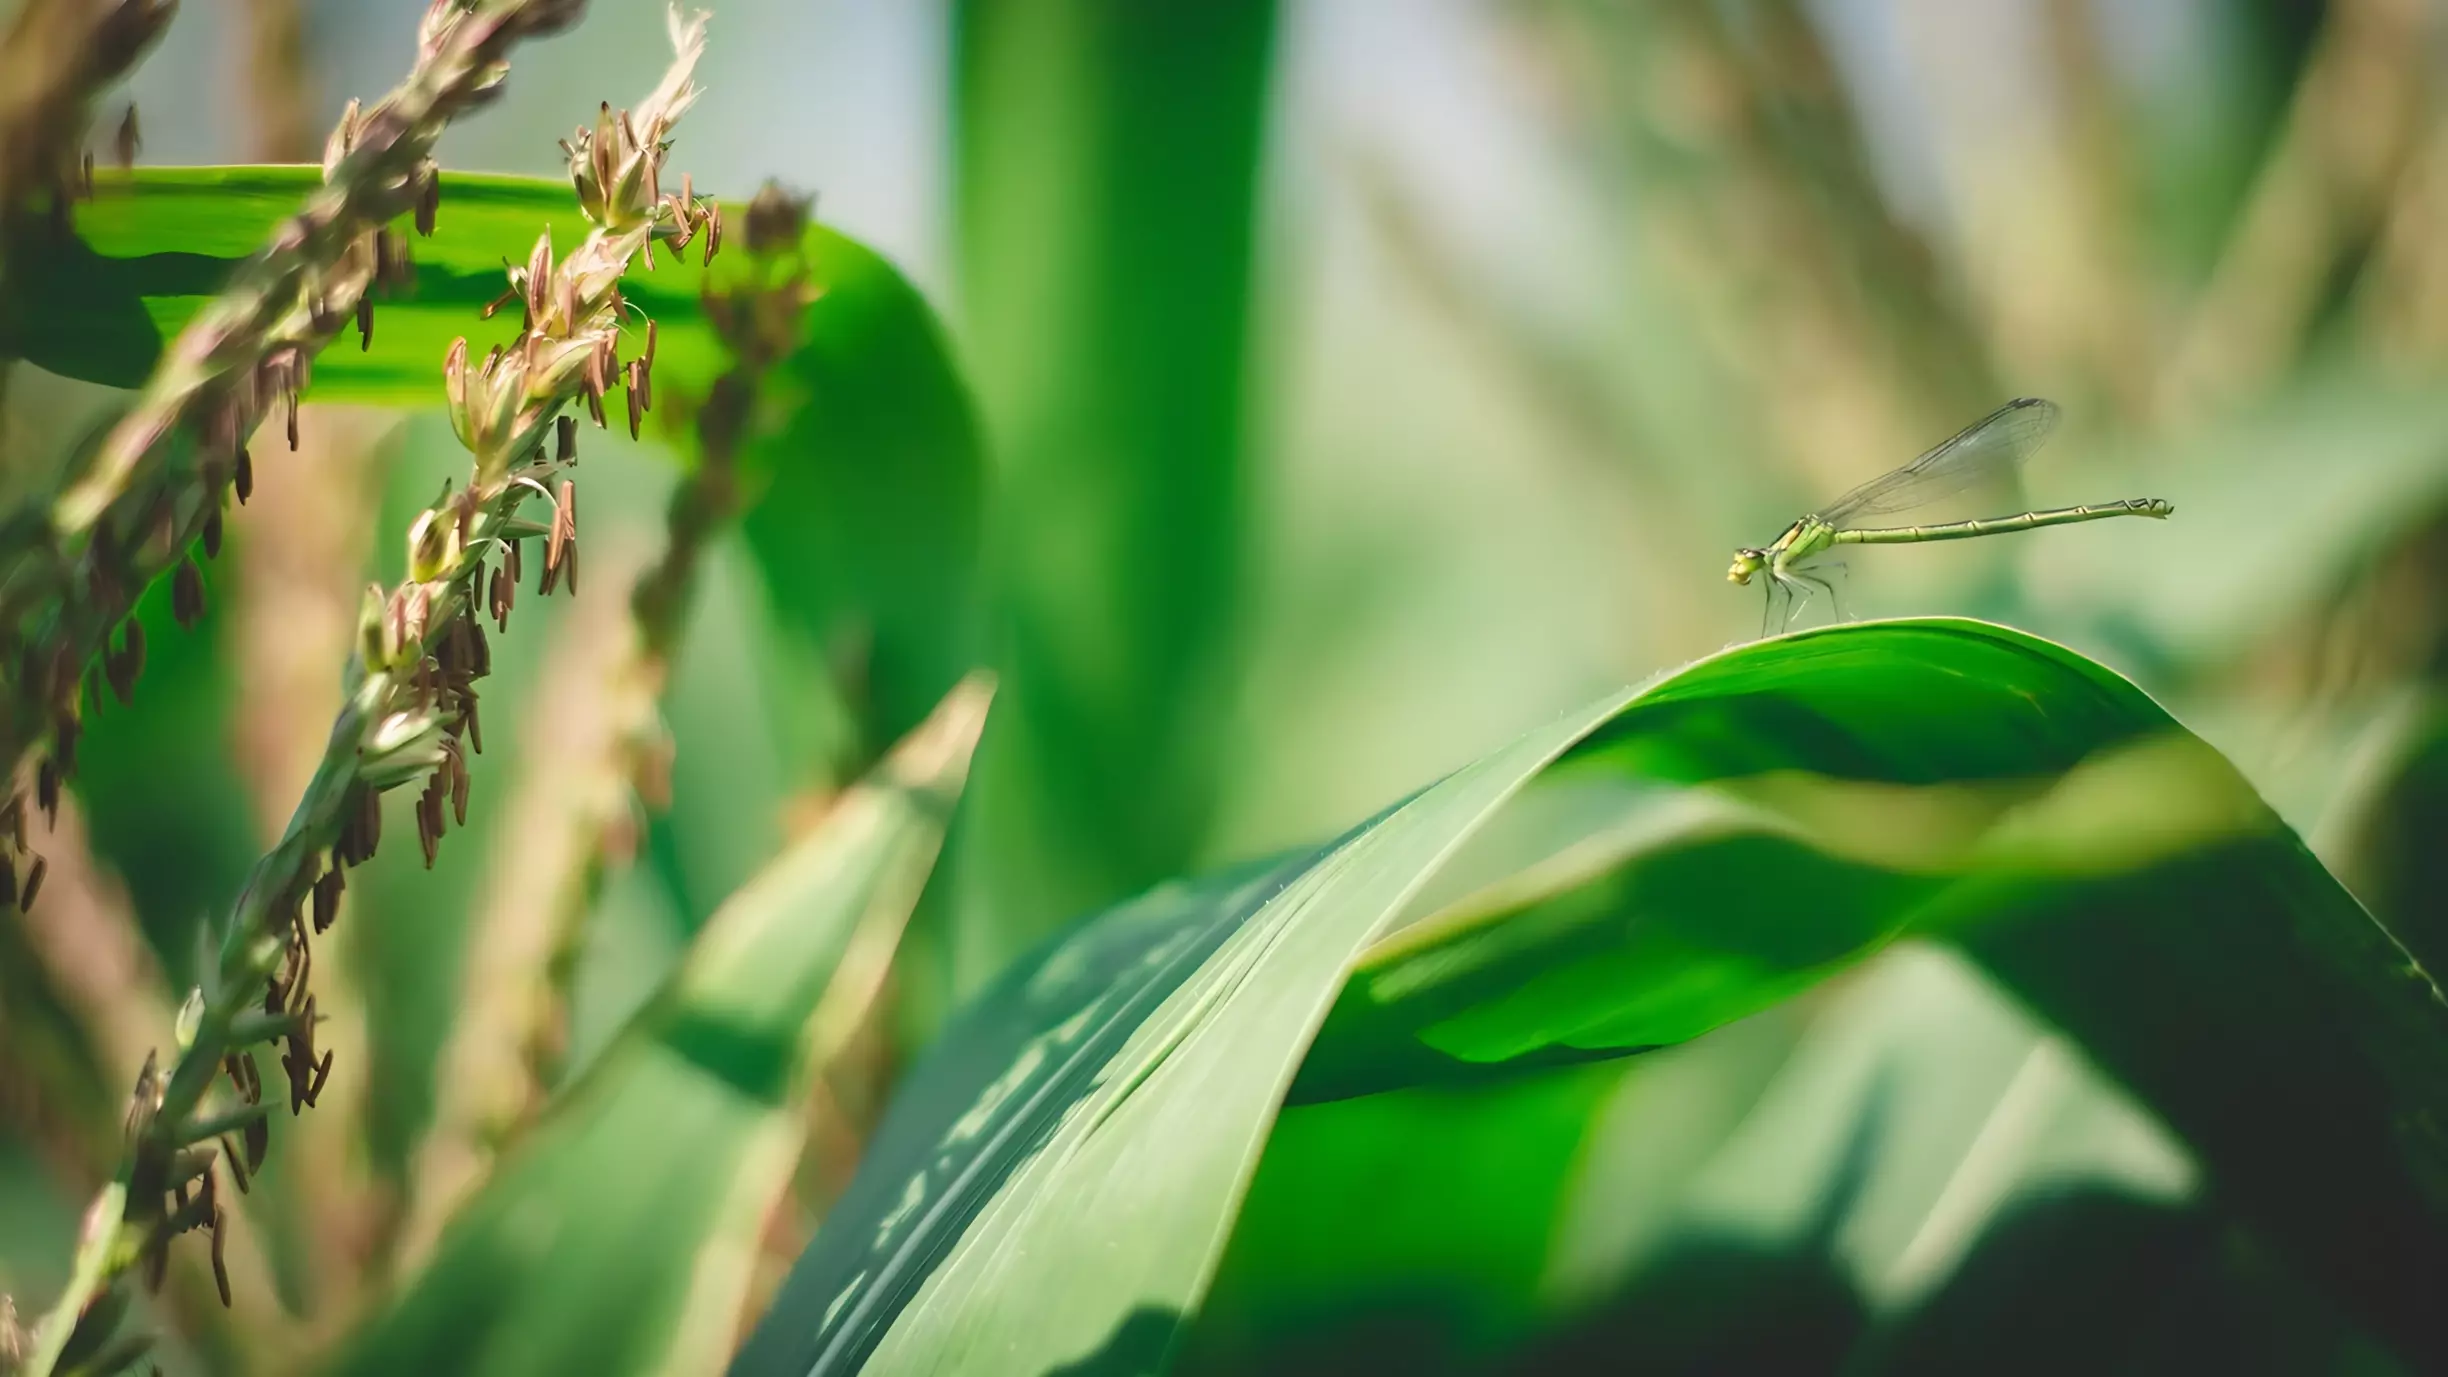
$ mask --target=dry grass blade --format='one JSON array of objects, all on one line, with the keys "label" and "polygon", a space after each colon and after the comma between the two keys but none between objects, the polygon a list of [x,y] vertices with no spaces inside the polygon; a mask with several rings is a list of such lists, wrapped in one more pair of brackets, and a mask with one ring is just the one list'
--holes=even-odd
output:
[{"label": "dry grass blade", "polygon": [[2389,195],[2415,154],[2426,93],[2425,7],[2412,0],[2352,0],[2332,7],[2277,144],[2255,185],[2237,228],[2159,380],[2156,404],[2170,420],[2273,378],[2294,360],[2335,266],[2373,235],[2387,212]]},{"label": "dry grass blade", "polygon": [[313,84],[306,68],[304,13],[301,0],[246,0],[247,81],[253,112],[253,141],[262,162],[295,162],[311,158]]},{"label": "dry grass blade", "polygon": [[[502,805],[518,822],[518,845],[497,850],[489,864],[465,951],[450,1037],[439,1055],[434,1118],[418,1149],[394,1263],[404,1273],[421,1266],[454,1210],[475,1190],[549,1090],[537,1048],[558,1053],[559,1008],[550,978],[568,892],[578,876],[596,867],[604,833],[633,817],[634,806],[620,747],[640,709],[651,724],[654,697],[636,677],[634,627],[614,599],[589,597],[559,622],[520,734],[524,766]],[[643,554],[626,542],[607,542],[604,577],[625,587],[644,564]]]},{"label": "dry grass blade", "polygon": [[2422,132],[2421,144],[2398,183],[2370,264],[2354,289],[2357,318],[2375,354],[2396,363],[2422,367],[2448,353],[2448,119],[2434,114]]},{"label": "dry grass blade", "polygon": [[373,546],[378,452],[399,425],[396,415],[379,411],[317,406],[303,410],[301,449],[255,456],[266,480],[259,498],[227,519],[237,537],[229,564],[230,663],[235,676],[233,758],[245,776],[259,834],[276,839],[323,751],[323,729],[341,705],[341,687],[331,671],[354,647],[361,579]]}]

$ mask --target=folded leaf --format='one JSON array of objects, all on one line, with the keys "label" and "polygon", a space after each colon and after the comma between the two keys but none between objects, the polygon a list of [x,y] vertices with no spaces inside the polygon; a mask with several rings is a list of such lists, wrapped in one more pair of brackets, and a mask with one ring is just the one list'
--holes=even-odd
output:
[{"label": "folded leaf", "polygon": [[2115,673],[2053,644],[1982,622],[1919,620],[1846,626],[1740,647],[1537,731],[1324,848],[1251,873],[1161,891],[1088,922],[1029,960],[946,1034],[879,1137],[858,1181],[733,1369],[738,1373],[1041,1372],[1070,1362],[1142,1370],[1161,1361],[1203,1295],[1279,1105],[1630,1052],[1685,1039],[1775,1002],[1909,932],[1957,942],[2188,1139],[2215,1188],[2366,1321],[2412,1353],[2442,1351],[2430,1285],[2448,1264],[2448,1139],[2422,1126],[2448,1121],[2448,1005],[2228,765]]}]

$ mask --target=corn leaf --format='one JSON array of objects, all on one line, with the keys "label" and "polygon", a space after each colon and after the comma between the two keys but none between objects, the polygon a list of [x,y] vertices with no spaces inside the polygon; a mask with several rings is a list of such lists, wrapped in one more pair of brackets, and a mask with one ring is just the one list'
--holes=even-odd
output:
[{"label": "corn leaf", "polygon": [[732,1370],[749,1374],[1146,1370],[1164,1361],[1205,1293],[1280,1105],[1476,1079],[1677,1043],[1782,1000],[1908,934],[1953,942],[2175,1130],[2226,1204],[2278,1242],[2349,1311],[2409,1354],[2439,1354],[2442,1325],[2425,1281],[2448,1263],[2448,1211],[2430,1185],[2448,1165],[2448,1141],[2416,1127],[2448,1113],[2448,1013],[2433,986],[2224,761],[2113,672],[2051,643],[1982,622],[1918,620],[1837,627],[1733,649],[1540,729],[1318,851],[1124,904],[1036,953],[949,1030],[877,1139],[862,1175]]}]

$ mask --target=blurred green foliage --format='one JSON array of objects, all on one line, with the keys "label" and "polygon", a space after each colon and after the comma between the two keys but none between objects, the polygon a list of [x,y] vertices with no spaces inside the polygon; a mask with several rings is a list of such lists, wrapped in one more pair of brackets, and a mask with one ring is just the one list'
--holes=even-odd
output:
[{"label": "blurred green foliage", "polygon": [[[588,622],[555,600],[498,639],[470,826],[427,872],[400,848],[357,878],[327,960],[336,1093],[279,1133],[239,1249],[240,1310],[225,1316],[184,1244],[156,1304],[174,1372],[651,1366],[744,1372],[1412,1370],[2414,1372],[2440,1364],[2439,1095],[2437,844],[2448,824],[2438,680],[2448,625],[2448,130],[2433,18],[2394,0],[1850,7],[1789,0],[1464,0],[1415,7],[958,2],[924,57],[948,146],[940,302],[863,244],[815,231],[827,292],[760,406],[743,518],[711,553],[663,711],[676,746],[673,799],[593,905],[568,1007],[568,1074],[434,1251],[409,1238],[453,1033],[544,824],[507,806],[567,767],[549,728],[585,704]],[[263,587],[231,572],[283,534],[235,518],[201,628],[182,634],[148,598],[151,663],[132,706],[99,711],[75,795],[98,880],[64,867],[51,903],[98,931],[141,933],[141,988],[100,1006],[42,925],[0,924],[0,1287],[34,1306],[64,1280],[78,1206],[110,1167],[131,1064],[286,799],[249,712],[322,723],[260,658]],[[755,878],[839,821],[848,790],[976,664],[1002,677],[976,780],[929,898],[859,1024],[745,1095],[733,1076],[752,1029],[812,1032],[831,948],[695,1002],[683,988]],[[106,173],[71,246],[0,285],[8,495],[26,495],[316,173],[247,167]],[[1705,658],[1757,626],[1756,592],[1719,583],[1725,556],[2016,393],[2063,401],[2070,425],[1994,512],[2125,491],[2173,500],[2170,524],[1864,555],[1850,591],[1866,613],[1980,615],[2051,639],[1937,622],[1856,627]],[[452,172],[414,292],[319,364],[310,401],[430,409],[437,362],[539,231],[577,223],[554,183]],[[308,457],[353,507],[322,583],[395,575],[402,521],[465,462],[429,413]],[[720,0],[706,111],[760,134],[719,150],[739,167],[798,156],[772,114],[816,97],[770,0]],[[591,600],[656,541],[663,497],[692,463],[682,400],[642,440],[586,435]],[[689,261],[638,279],[676,399],[721,367]],[[590,105],[637,17],[606,10],[569,41],[587,60],[519,66],[511,112]],[[851,883],[771,907],[765,931],[804,958],[852,912]]]}]

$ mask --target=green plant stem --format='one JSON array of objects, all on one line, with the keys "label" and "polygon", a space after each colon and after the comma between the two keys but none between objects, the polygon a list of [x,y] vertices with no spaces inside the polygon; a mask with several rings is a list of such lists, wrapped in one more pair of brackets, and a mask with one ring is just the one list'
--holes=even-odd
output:
[{"label": "green plant stem", "polygon": [[[79,1256],[99,1255],[100,1264],[78,1269],[74,1283],[37,1328],[37,1348],[27,1377],[46,1377],[86,1306],[137,1262],[164,1221],[160,1201],[129,1190],[140,1160],[163,1160],[192,1141],[210,1140],[219,1112],[199,1123],[197,1113],[227,1054],[241,1046],[234,1035],[241,1020],[259,1012],[263,988],[289,953],[295,904],[314,872],[316,854],[335,843],[360,769],[363,741],[392,700],[399,681],[389,671],[365,672],[362,662],[352,662],[350,694],[332,729],[325,752],[282,839],[254,867],[227,924],[214,965],[202,1018],[173,1063],[158,1102],[130,1140],[118,1177],[86,1217],[86,1237]],[[437,603],[434,625],[447,625],[464,601],[460,578],[444,583],[449,595]],[[114,1197],[123,1203],[114,1211],[101,1206]]]},{"label": "green plant stem", "polygon": [[[0,644],[13,668],[0,725],[0,766],[13,774],[54,723],[74,720],[74,693],[81,674],[149,583],[184,560],[234,474],[236,455],[280,390],[294,398],[308,360],[349,324],[380,266],[374,233],[417,207],[434,183],[430,149],[449,120],[488,101],[498,91],[505,54],[516,41],[563,29],[583,12],[584,0],[435,0],[424,19],[417,62],[402,85],[361,117],[352,112],[327,155],[326,182],[170,346],[138,398],[42,520],[13,520],[0,534]],[[173,464],[174,436],[198,438],[213,450],[192,466]]]},{"label": "green plant stem", "polygon": [[[225,928],[200,1013],[164,1076],[142,1076],[120,1176],[89,1214],[75,1282],[42,1323],[31,1373],[47,1377],[88,1304],[199,1214],[170,1215],[159,1187],[181,1148],[212,1138],[224,1112],[197,1119],[210,1086],[249,1039],[267,1032],[260,1015],[267,983],[296,955],[296,974],[277,1002],[296,1015],[289,1072],[293,1102],[310,1101],[326,1067],[312,1064],[312,1001],[296,1002],[305,981],[300,910],[327,851],[334,867],[372,852],[361,824],[369,795],[427,775],[428,799],[461,765],[453,740],[469,726],[465,681],[480,676],[485,655],[471,651],[474,587],[495,554],[525,533],[516,511],[558,463],[543,447],[570,402],[587,396],[597,408],[616,367],[620,276],[658,234],[684,242],[702,228],[713,253],[716,220],[704,206],[653,192],[669,126],[695,97],[688,76],[702,50],[703,23],[683,24],[674,16],[675,68],[631,122],[606,118],[570,154],[583,208],[596,227],[555,269],[547,240],[513,281],[527,299],[528,325],[518,345],[471,366],[462,340],[445,365],[454,426],[476,460],[467,490],[438,499],[410,528],[408,580],[388,596],[369,599],[346,678],[347,692],[319,763],[281,839],[252,870]],[[546,587],[558,572],[575,582],[575,519],[564,481],[546,564]],[[419,811],[428,854],[440,831],[440,808]],[[642,360],[628,370],[633,406],[648,380]]]},{"label": "green plant stem", "polygon": [[969,819],[953,848],[957,914],[949,934],[951,990],[964,995],[1070,917],[1187,869],[1210,840],[1224,773],[1222,738],[1209,729],[1241,653],[1247,576],[1238,523],[1251,487],[1249,355],[1255,200],[1279,4],[1153,5],[1133,0],[966,0],[952,7],[959,267],[976,392],[999,454],[998,619],[1006,629],[995,729],[981,749]]}]

